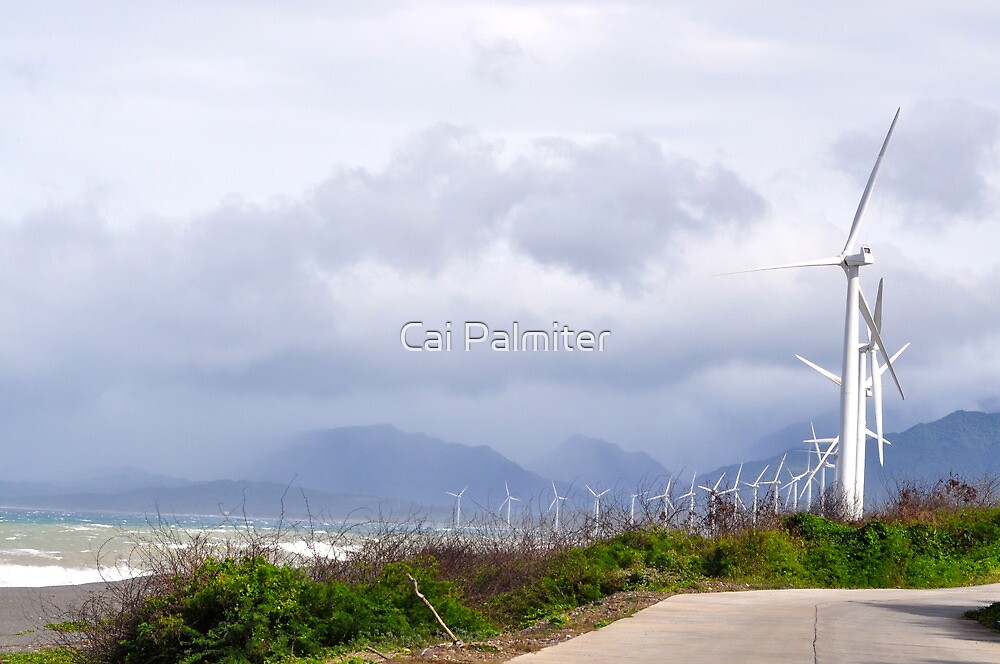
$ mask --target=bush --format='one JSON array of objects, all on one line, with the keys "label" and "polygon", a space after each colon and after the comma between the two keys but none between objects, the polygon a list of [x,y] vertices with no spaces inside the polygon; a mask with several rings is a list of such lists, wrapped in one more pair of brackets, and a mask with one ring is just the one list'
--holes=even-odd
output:
[{"label": "bush", "polygon": [[187,578],[174,578],[171,593],[146,599],[134,614],[132,632],[119,642],[117,650],[101,661],[148,663],[248,662],[258,664],[282,661],[288,657],[317,655],[330,647],[372,637],[412,638],[435,633],[439,627],[429,609],[416,596],[406,573],[413,574],[425,594],[454,631],[483,633],[490,627],[478,613],[462,605],[449,582],[438,580],[433,562],[412,567],[397,563],[387,565],[379,576],[371,583],[313,582],[303,571],[254,557],[240,559],[206,560]]}]

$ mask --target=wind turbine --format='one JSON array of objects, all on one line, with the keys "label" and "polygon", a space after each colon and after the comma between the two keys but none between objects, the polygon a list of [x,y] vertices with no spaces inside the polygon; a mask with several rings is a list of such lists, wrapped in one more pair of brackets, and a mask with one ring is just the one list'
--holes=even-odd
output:
[{"label": "wind turbine", "polygon": [[692,533],[694,529],[695,505],[696,498],[695,485],[697,471],[693,471],[692,480],[690,491],[678,497],[682,500],[685,498],[689,498],[689,514],[688,518],[689,524],[689,529]]},{"label": "wind turbine", "polygon": [[662,517],[665,522],[668,516],[667,508],[668,504],[672,513],[674,510],[674,506],[670,498],[670,494],[672,477],[668,477],[668,479],[664,493],[649,498],[650,502],[659,499],[663,499]]},{"label": "wind turbine", "polygon": [[739,493],[740,477],[744,463],[740,463],[734,485],[726,490],[719,492],[720,497],[729,493],[734,493],[734,506],[738,505],[742,507],[743,503]]},{"label": "wind turbine", "polygon": [[715,529],[715,501],[718,496],[718,488],[726,474],[724,471],[711,489],[701,484],[698,488],[702,489],[709,493],[708,516],[709,525],[711,529]]},{"label": "wind turbine", "polygon": [[[871,324],[868,330],[868,343],[859,347],[858,364],[858,409],[855,466],[856,490],[858,499],[863,506],[864,499],[866,456],[866,442],[868,437],[878,440],[879,464],[884,466],[884,444],[892,444],[884,438],[882,406],[882,374],[887,370],[891,370],[893,365],[910,344],[906,342],[890,359],[888,364],[879,364],[876,353],[881,347],[879,342],[882,314],[883,280],[880,280],[878,290],[874,315],[870,316]],[[838,385],[843,385],[840,376],[797,354],[797,359]],[[877,432],[872,432],[867,426],[867,400],[869,396],[873,397]],[[867,312],[867,304],[862,293],[858,292],[863,314]],[[867,365],[871,365],[871,377],[867,371]],[[842,464],[838,464],[838,476],[840,476]],[[829,442],[828,438],[819,442]]]},{"label": "wind turbine", "polygon": [[557,534],[559,532],[560,522],[560,511],[561,501],[567,500],[565,496],[560,496],[553,481],[552,486],[554,494],[554,498],[548,509],[550,512],[554,505],[555,507],[555,514],[554,529]]},{"label": "wind turbine", "polygon": [[860,292],[860,268],[875,263],[870,247],[862,246],[860,252],[854,254],[864,213],[871,195],[877,176],[899,115],[897,109],[861,198],[844,247],[836,256],[762,268],[753,271],[820,266],[839,266],[844,270],[847,280],[847,291],[842,364],[840,406],[840,439],[842,443],[841,459],[838,475],[838,485],[843,494],[849,516],[860,517],[863,511],[863,504],[858,494],[857,475],[858,394],[858,335],[859,313],[865,318],[878,345],[878,349],[902,396],[903,393],[879,335],[877,328]]},{"label": "wind turbine", "polygon": [[461,515],[461,498],[468,487],[468,485],[459,492],[460,493],[446,492],[448,494],[456,498],[455,517],[454,526],[456,530],[460,527]]},{"label": "wind turbine", "polygon": [[513,496],[510,493],[508,484],[505,480],[505,486],[506,496],[505,500],[501,504],[501,509],[505,503],[507,508],[506,513],[506,519],[508,528],[512,527],[511,526],[511,507],[512,501],[520,501],[520,499]]},{"label": "wind turbine", "polygon": [[[643,493],[636,493],[631,495],[630,514],[630,523],[635,525],[635,507],[636,499],[645,494]],[[663,497],[662,495],[657,497]]]},{"label": "wind turbine", "polygon": [[600,498],[610,490],[606,489],[600,493],[596,493],[589,485],[585,485],[588,490],[595,498],[594,515],[595,520],[594,535],[598,533],[600,521]]},{"label": "wind turbine", "polygon": [[758,508],[758,490],[763,476],[769,468],[767,464],[753,483],[748,483],[744,482],[744,484],[753,489],[753,504],[752,519],[753,525],[756,525]]},{"label": "wind turbine", "polygon": [[774,513],[777,514],[779,510],[780,474],[787,455],[787,452],[781,459],[779,463],[773,480],[761,482],[759,484],[770,484],[773,488],[773,505]]}]

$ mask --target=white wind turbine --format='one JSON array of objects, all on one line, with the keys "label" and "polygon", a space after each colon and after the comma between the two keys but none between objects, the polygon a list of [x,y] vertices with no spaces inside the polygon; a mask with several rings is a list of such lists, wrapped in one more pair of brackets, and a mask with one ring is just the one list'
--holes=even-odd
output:
[{"label": "white wind turbine", "polygon": [[716,500],[719,495],[718,488],[727,473],[723,472],[712,488],[700,484],[698,488],[706,491],[709,495],[708,504],[708,522],[711,529],[715,529]]},{"label": "white wind turbine", "polygon": [[689,516],[688,514],[689,529],[692,533],[694,530],[695,506],[696,499],[695,486],[697,471],[693,472],[690,491],[678,497],[682,500],[688,497],[689,501]]},{"label": "white wind turbine", "polygon": [[645,494],[641,492],[639,493],[631,494],[630,515],[630,523],[635,525],[635,504],[637,499]]},{"label": "white wind turbine", "polygon": [[760,484],[765,484],[773,486],[773,509],[775,514],[777,514],[779,510],[780,473],[784,465],[787,453],[781,457],[773,480],[760,482]]},{"label": "white wind turbine", "polygon": [[736,478],[733,486],[727,489],[722,491],[718,494],[720,497],[730,493],[734,493],[734,506],[743,507],[743,503],[739,493],[741,472],[744,464],[742,462],[739,466]]},{"label": "white wind turbine", "polygon": [[[866,458],[866,442],[868,437],[877,440],[880,465],[884,465],[884,444],[892,444],[884,438],[882,404],[882,374],[887,370],[892,371],[893,365],[910,344],[906,342],[890,359],[888,364],[879,364],[876,353],[883,350],[879,340],[881,335],[883,292],[883,280],[880,280],[877,295],[874,315],[869,315],[867,304],[863,295],[859,292],[861,310],[868,323],[868,343],[859,347],[858,364],[858,400],[857,429],[855,461],[854,467],[856,494],[862,506],[864,501]],[[842,385],[841,377],[797,354],[797,359],[838,385]],[[877,432],[872,432],[867,426],[867,400],[869,396],[873,397]],[[840,476],[843,463],[838,463],[838,476]],[[866,370],[871,365],[871,376]],[[894,371],[892,375],[898,386]]]},{"label": "white wind turbine", "polygon": [[595,500],[594,509],[594,517],[595,521],[594,530],[595,536],[599,530],[600,518],[600,500],[602,496],[609,492],[609,488],[599,493],[595,492],[589,485],[585,485],[589,492],[591,493]]},{"label": "white wind turbine", "polygon": [[461,517],[461,500],[462,496],[469,486],[467,484],[459,493],[445,492],[449,495],[455,497],[455,513],[454,526],[456,530],[460,527]]},{"label": "white wind turbine", "polygon": [[520,501],[520,499],[515,497],[510,493],[508,484],[505,480],[506,499],[501,504],[501,509],[506,503],[506,519],[508,528],[511,528],[511,505],[513,501]]},{"label": "white wind turbine", "polygon": [[552,484],[554,498],[547,510],[551,511],[554,505],[556,511],[555,512],[554,530],[558,534],[560,527],[560,511],[561,501],[567,500],[565,496],[560,496],[553,481]]},{"label": "white wind turbine", "polygon": [[769,468],[767,464],[753,483],[748,483],[744,482],[744,484],[752,489],[753,493],[753,505],[752,520],[754,525],[756,525],[758,508],[758,490],[763,476]]},{"label": "white wind turbine", "polygon": [[840,406],[840,439],[843,443],[837,481],[846,504],[848,515],[860,518],[863,511],[863,502],[858,494],[857,469],[858,410],[859,400],[858,392],[859,348],[858,335],[859,311],[872,330],[873,336],[901,395],[902,391],[866,303],[860,293],[860,268],[875,263],[870,247],[862,246],[860,252],[854,253],[864,213],[872,192],[876,179],[899,114],[897,109],[859,203],[846,243],[838,255],[825,258],[762,268],[752,271],[819,266],[838,266],[843,269],[847,278],[847,292],[842,363]]},{"label": "white wind turbine", "polygon": [[798,482],[806,476],[809,472],[804,472],[798,475],[794,475],[790,468],[786,467],[786,471],[790,474],[790,479],[784,488],[790,490],[786,496],[785,505],[787,509],[791,503],[792,511],[797,513],[799,497],[798,488]]},{"label": "white wind turbine", "polygon": [[668,477],[668,480],[665,489],[663,493],[649,498],[650,502],[659,499],[663,499],[662,518],[665,522],[668,517],[668,505],[671,513],[674,511],[674,506],[671,500],[670,495],[672,477]]},{"label": "white wind turbine", "polygon": [[[821,500],[825,500],[826,488],[826,469],[836,467],[828,461],[829,457],[835,455],[834,451],[837,446],[838,440],[836,437],[832,438],[818,438],[815,429],[814,425],[810,422],[812,438],[802,442],[814,444],[814,453],[816,454],[818,462],[810,477],[810,482],[814,478],[817,472],[820,472],[820,496]],[[824,454],[820,448],[820,443],[830,444],[827,450]]]}]

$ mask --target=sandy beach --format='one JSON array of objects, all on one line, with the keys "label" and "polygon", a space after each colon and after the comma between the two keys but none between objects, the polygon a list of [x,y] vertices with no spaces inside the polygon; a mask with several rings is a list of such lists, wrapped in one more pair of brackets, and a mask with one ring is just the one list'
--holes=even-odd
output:
[{"label": "sandy beach", "polygon": [[91,592],[99,592],[108,586],[105,582],[78,585],[22,588],[12,587],[0,587],[0,651],[22,650],[44,645],[52,645],[59,635],[45,628],[46,624],[74,619],[73,609],[81,604]]}]

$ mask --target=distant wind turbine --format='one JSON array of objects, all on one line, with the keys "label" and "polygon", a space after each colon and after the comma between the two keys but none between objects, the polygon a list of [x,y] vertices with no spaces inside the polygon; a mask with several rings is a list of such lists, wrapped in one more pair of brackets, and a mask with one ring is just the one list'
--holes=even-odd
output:
[{"label": "distant wind turbine", "polygon": [[456,530],[460,527],[461,517],[461,500],[462,496],[469,486],[467,484],[460,492],[456,493],[450,492],[445,492],[449,495],[455,497],[455,513],[454,526]]},{"label": "distant wind turbine", "polygon": [[696,499],[695,486],[697,471],[693,471],[692,479],[690,491],[678,497],[682,500],[688,497],[689,501],[689,506],[688,523],[689,531],[694,532],[695,505]]},{"label": "distant wind turbine", "polygon": [[663,499],[662,516],[663,521],[666,521],[668,514],[668,505],[672,513],[674,511],[674,507],[670,497],[672,477],[668,477],[668,480],[665,489],[663,493],[649,498],[650,502],[659,499]]},{"label": "distant wind turbine", "polygon": [[501,504],[501,509],[505,503],[506,505],[506,521],[509,529],[511,526],[511,507],[512,501],[520,501],[520,499],[513,496],[510,493],[508,484],[505,480],[506,499]]},{"label": "distant wind turbine", "polygon": [[555,506],[555,512],[554,529],[557,534],[560,528],[560,511],[561,501],[566,500],[566,497],[560,496],[553,481],[552,486],[554,498],[548,509],[550,512]]},{"label": "distant wind turbine", "polygon": [[595,523],[594,530],[595,536],[599,530],[600,520],[600,500],[602,496],[609,492],[609,488],[599,493],[595,492],[589,485],[585,486],[595,499],[594,512]]}]

